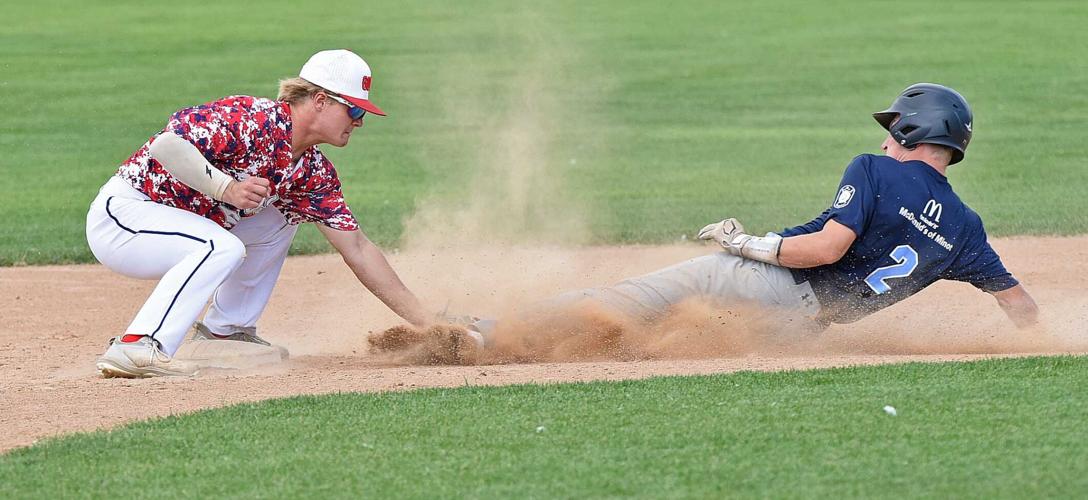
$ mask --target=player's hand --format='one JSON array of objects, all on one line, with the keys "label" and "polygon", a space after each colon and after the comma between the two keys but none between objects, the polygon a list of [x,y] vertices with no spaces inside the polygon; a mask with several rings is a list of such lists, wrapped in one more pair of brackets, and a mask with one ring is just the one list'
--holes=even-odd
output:
[{"label": "player's hand", "polygon": [[229,184],[223,194],[223,201],[239,209],[250,209],[258,207],[265,197],[270,196],[270,182],[268,179],[252,176],[240,181],[234,181]]},{"label": "player's hand", "polygon": [[490,319],[483,319],[469,315],[463,315],[451,314],[445,311],[435,315],[435,322],[439,324],[446,324],[459,326],[464,328],[466,333],[475,341],[477,347],[485,347],[488,343],[487,338],[495,330],[496,320]]},{"label": "player's hand", "polygon": [[740,256],[744,243],[752,237],[746,233],[740,222],[733,218],[729,218],[722,221],[705,226],[698,234],[698,238],[702,240],[711,240],[715,241],[731,254]]}]

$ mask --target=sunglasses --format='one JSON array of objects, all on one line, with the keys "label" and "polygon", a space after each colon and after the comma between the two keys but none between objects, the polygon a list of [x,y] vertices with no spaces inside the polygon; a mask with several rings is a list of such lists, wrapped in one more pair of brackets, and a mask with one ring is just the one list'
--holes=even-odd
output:
[{"label": "sunglasses", "polygon": [[358,120],[364,117],[366,113],[365,109],[356,106],[342,98],[331,94],[326,94],[329,98],[346,106],[348,115],[353,121]]}]

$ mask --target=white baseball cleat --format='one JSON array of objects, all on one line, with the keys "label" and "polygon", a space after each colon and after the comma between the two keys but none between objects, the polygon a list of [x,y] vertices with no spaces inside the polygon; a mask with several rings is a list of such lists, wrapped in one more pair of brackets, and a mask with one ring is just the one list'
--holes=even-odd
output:
[{"label": "white baseball cleat", "polygon": [[124,378],[142,378],[162,376],[192,376],[197,374],[199,368],[194,364],[173,358],[162,351],[156,341],[146,336],[135,342],[122,342],[119,336],[110,340],[110,345],[106,352],[96,360],[96,366],[103,376],[107,378],[119,377]]},{"label": "white baseball cleat", "polygon": [[221,335],[214,333],[204,324],[200,321],[196,321],[193,326],[194,332],[190,339],[194,341],[213,340],[224,340],[244,342],[265,346],[276,350],[281,360],[285,360],[289,358],[289,353],[287,349],[281,346],[274,345],[260,337],[256,333],[256,327],[232,327],[236,330],[226,335]]}]

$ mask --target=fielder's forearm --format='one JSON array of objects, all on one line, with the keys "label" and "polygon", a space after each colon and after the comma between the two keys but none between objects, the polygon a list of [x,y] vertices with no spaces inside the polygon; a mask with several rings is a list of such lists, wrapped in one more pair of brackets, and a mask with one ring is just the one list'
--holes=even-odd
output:
[{"label": "fielder's forearm", "polygon": [[217,200],[222,201],[224,193],[234,179],[230,176],[210,164],[193,144],[181,137],[171,132],[164,132],[154,139],[149,148],[149,153],[157,161],[172,175],[183,183],[196,190]]},{"label": "fielder's forearm", "polygon": [[360,282],[392,310],[404,319],[417,326],[424,326],[430,322],[430,315],[426,314],[419,300],[404,284],[378,248],[371,243],[363,249],[364,255],[361,264],[352,268]]},{"label": "fielder's forearm", "polygon": [[350,231],[339,231],[318,223],[319,230],[341,255],[347,265],[362,284],[393,311],[406,320],[417,326],[423,326],[430,322],[430,318],[415,295],[405,286],[379,249],[360,230]]}]

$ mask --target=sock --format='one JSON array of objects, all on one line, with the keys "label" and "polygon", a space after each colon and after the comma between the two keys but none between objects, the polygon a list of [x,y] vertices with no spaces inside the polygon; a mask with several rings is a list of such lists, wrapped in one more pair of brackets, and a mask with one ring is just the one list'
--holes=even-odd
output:
[{"label": "sock", "polygon": [[121,337],[121,343],[133,343],[137,342],[145,336],[143,335],[126,334]]}]

